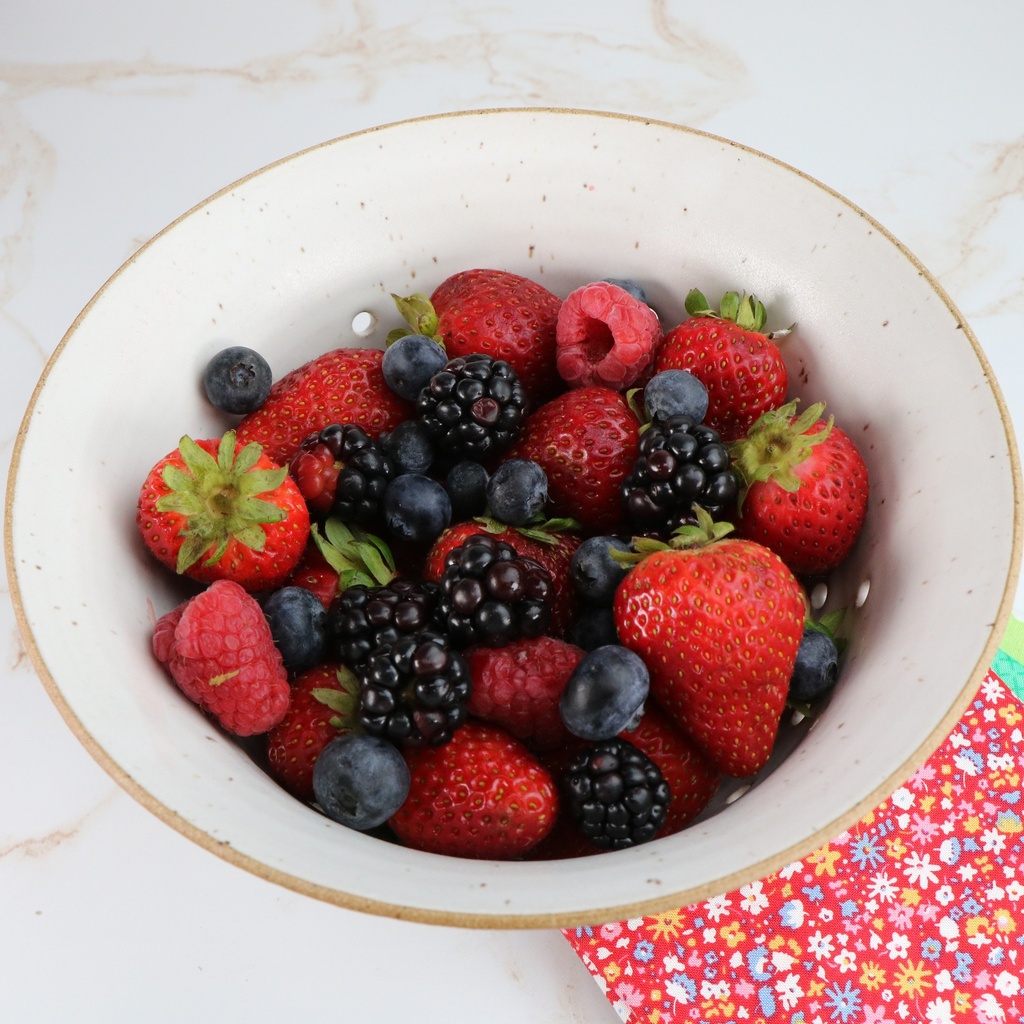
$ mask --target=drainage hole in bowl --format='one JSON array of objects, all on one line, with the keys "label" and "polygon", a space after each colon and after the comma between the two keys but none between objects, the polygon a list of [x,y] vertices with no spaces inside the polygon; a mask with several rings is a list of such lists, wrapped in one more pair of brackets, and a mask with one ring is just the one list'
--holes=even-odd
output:
[{"label": "drainage hole in bowl", "polygon": [[826,602],[828,595],[828,585],[824,582],[819,582],[813,588],[809,596],[809,598],[812,610],[818,611],[823,607]]},{"label": "drainage hole in bowl", "polygon": [[859,586],[856,594],[854,603],[856,608],[861,608],[867,600],[871,584],[869,579],[864,579]]},{"label": "drainage hole in bowl", "polygon": [[365,338],[372,334],[377,325],[377,318],[369,311],[363,310],[354,315],[351,322],[351,330],[358,337]]}]

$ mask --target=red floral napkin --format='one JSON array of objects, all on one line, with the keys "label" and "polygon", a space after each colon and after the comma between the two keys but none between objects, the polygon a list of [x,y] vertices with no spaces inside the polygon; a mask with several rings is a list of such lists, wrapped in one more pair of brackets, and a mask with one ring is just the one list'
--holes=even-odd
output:
[{"label": "red floral napkin", "polygon": [[1005,644],[974,700],[944,744],[913,777],[847,832],[778,873],[702,903],[657,915],[564,932],[624,1022],[635,1023],[748,1021],[757,1024],[877,1024],[967,1022],[994,1024],[1018,1020],[1024,1012],[1024,860],[1022,856],[1022,770],[1024,766],[1024,712],[1014,693],[1024,694],[1024,669],[1005,652]]}]

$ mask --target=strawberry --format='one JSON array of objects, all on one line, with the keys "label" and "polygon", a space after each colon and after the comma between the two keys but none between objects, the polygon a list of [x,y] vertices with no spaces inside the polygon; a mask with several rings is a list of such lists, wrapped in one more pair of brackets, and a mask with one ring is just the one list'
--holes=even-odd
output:
[{"label": "strawberry", "polygon": [[287,585],[303,587],[316,595],[327,609],[339,592],[339,571],[330,565],[315,542],[311,540],[308,544],[298,563],[287,581]]},{"label": "strawberry", "polygon": [[466,651],[473,686],[466,710],[473,716],[502,726],[534,750],[552,749],[565,742],[569,736],[559,712],[559,700],[568,680],[584,655],[583,649],[549,636],[519,640],[500,648],[474,647]]},{"label": "strawberry", "polygon": [[532,402],[537,406],[550,397],[559,386],[556,364],[556,326],[561,300],[541,285],[525,277],[501,270],[473,269],[453,275],[436,288],[430,300],[437,317],[436,335],[451,358],[477,352],[487,354],[512,366]]},{"label": "strawberry", "polygon": [[444,531],[428,552],[423,568],[423,574],[426,579],[436,583],[440,580],[447,555],[471,536],[483,533],[489,533],[512,546],[521,556],[537,562],[548,571],[551,577],[553,592],[549,633],[561,637],[569,627],[576,613],[578,602],[570,572],[572,557],[580,542],[579,536],[570,530],[568,522],[555,520],[533,526],[511,527],[488,517],[479,517],[472,520],[454,524]]},{"label": "strawberry", "polygon": [[259,603],[245,590],[233,581],[220,580],[157,620],[151,642],[157,659],[164,664],[183,693],[218,721],[225,730],[240,736],[258,735],[272,728],[283,718],[289,706],[290,690],[287,673]]},{"label": "strawberry", "polygon": [[656,763],[670,786],[672,795],[667,818],[658,835],[667,836],[679,831],[705,809],[717,790],[722,776],[710,761],[655,703],[648,701],[640,722],[634,730],[621,733],[621,737],[629,740]]},{"label": "strawberry", "polygon": [[540,464],[547,474],[550,508],[554,516],[571,518],[579,523],[584,533],[614,534],[625,528],[625,512],[620,489],[637,461],[640,423],[623,394],[606,387],[594,386],[573,389],[555,398],[537,410],[527,419],[520,437],[506,457],[530,459]]},{"label": "strawberry", "polygon": [[345,348],[328,352],[297,368],[275,382],[266,401],[259,409],[243,418],[237,429],[241,441],[259,441],[269,458],[284,466],[288,464],[306,437],[334,423],[357,425],[375,438],[412,415],[412,405],[392,392],[384,382],[381,366],[383,355],[381,350],[366,348]]},{"label": "strawberry", "polygon": [[412,749],[404,752],[411,776],[411,787],[404,805],[389,821],[394,832],[405,845],[428,852],[469,858],[510,859],[523,855],[549,833],[558,815],[558,794],[551,776],[521,742],[497,726],[470,719],[443,746]]},{"label": "strawberry", "polygon": [[773,747],[803,629],[805,614],[801,586],[776,553],[750,540],[726,536],[731,526],[713,523],[705,511],[698,510],[699,527],[681,527],[668,545],[642,538],[633,539],[641,560],[629,571],[616,593],[613,610],[621,643],[641,656],[650,671],[651,696],[699,746],[719,771],[739,778],[755,774],[767,761]]},{"label": "strawberry", "polygon": [[746,486],[737,528],[743,535],[761,543],[777,553],[795,574],[816,575],[831,572],[847,557],[866,519],[869,490],[867,466],[852,439],[830,419],[823,420],[824,403],[817,403],[796,416],[796,401],[764,414],[750,430],[747,437],[731,446],[732,455]]},{"label": "strawberry", "polygon": [[659,317],[647,304],[617,284],[599,280],[578,288],[566,297],[559,311],[556,334],[558,373],[570,387],[602,385],[622,391],[636,384],[652,363],[662,335]]},{"label": "strawberry", "polygon": [[310,518],[302,495],[284,468],[271,461],[256,443],[243,445],[230,430],[219,441],[182,438],[178,449],[164,457],[149,472],[139,494],[136,522],[145,545],[162,564],[201,583],[228,578],[251,590],[271,589],[281,585],[296,566],[309,538]]},{"label": "strawberry", "polygon": [[741,438],[762,413],[784,403],[788,384],[788,373],[778,347],[772,339],[788,332],[763,333],[767,316],[765,306],[753,296],[740,297],[736,292],[729,292],[723,297],[719,312],[712,311],[702,293],[695,289],[688,294],[685,305],[691,316],[665,335],[655,361],[655,373],[670,369],[688,370],[704,384],[708,391],[709,405],[705,423],[720,433],[726,442]]},{"label": "strawberry", "polygon": [[267,735],[268,770],[277,781],[299,799],[313,801],[313,768],[320,753],[331,740],[354,729],[358,706],[358,681],[350,670],[339,664],[328,663],[312,668],[293,681],[289,707],[283,718]]}]

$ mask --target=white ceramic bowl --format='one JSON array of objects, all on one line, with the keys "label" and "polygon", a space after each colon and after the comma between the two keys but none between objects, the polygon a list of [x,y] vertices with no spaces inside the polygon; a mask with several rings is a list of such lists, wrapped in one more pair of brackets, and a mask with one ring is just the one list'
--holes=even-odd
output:
[{"label": "white ceramic bowl", "polygon": [[[850,825],[922,763],[961,714],[994,654],[1015,593],[1020,549],[1019,469],[1008,416],[987,362],[967,325],[934,279],[884,228],[839,195],[789,167],[733,142],[669,124],[593,112],[521,109],[471,112],[399,123],[341,138],[275,163],[216,194],[158,235],[114,274],[73,324],[45,370],[18,437],[7,499],[7,562],[14,605],[35,667],[67,722],[98,761],[149,810],[212,852],[274,882],[343,906],[418,920],[475,926],[528,927],[597,923],[683,905],[753,880],[807,853]],[[822,400],[863,449],[874,486],[868,520],[854,556],[830,583],[829,606],[859,606],[842,683],[828,709],[785,759],[745,795],[681,834],[632,850],[572,861],[520,863],[475,862],[417,853],[345,829],[290,798],[171,686],[150,654],[151,618],[177,603],[181,591],[135,542],[133,512],[144,473],[186,433],[216,436],[225,424],[205,403],[198,382],[206,360],[225,343],[247,343],[266,354],[277,375],[338,344],[378,344],[397,321],[389,292],[429,291],[447,274],[473,266],[501,267],[533,277],[559,294],[604,275],[639,278],[667,322],[682,320],[685,292],[697,285],[711,298],[732,287],[754,292],[770,307],[772,328],[798,324],[785,346],[796,395]],[[60,476],[63,501],[53,502],[52,477]]]}]

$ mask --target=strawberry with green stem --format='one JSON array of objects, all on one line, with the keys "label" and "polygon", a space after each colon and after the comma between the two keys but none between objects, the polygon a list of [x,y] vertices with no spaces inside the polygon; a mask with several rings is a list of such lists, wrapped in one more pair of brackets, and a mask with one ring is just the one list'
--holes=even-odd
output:
[{"label": "strawberry with green stem", "polygon": [[230,430],[220,440],[196,440],[184,435],[177,449],[160,460],[148,473],[139,495],[136,520],[143,542],[158,560],[176,572],[203,583],[229,578],[249,590],[273,589],[283,583],[299,561],[308,540],[310,523],[305,501],[286,469],[272,462],[257,443],[242,444]]},{"label": "strawberry with green stem", "polygon": [[698,526],[681,526],[667,543],[647,538],[634,538],[635,554],[620,555],[636,562],[617,590],[613,610],[621,643],[641,656],[650,671],[652,697],[700,747],[720,772],[739,777],[751,776],[764,766],[772,751],[804,625],[805,609],[800,583],[777,555],[754,541],[729,536],[731,525],[713,522],[705,510],[697,508]]},{"label": "strawberry with green stem", "polygon": [[723,297],[718,311],[713,310],[700,290],[692,289],[686,297],[685,307],[690,316],[664,336],[655,361],[655,373],[670,369],[688,370],[704,384],[708,392],[708,410],[704,422],[719,432],[724,440],[731,441],[743,436],[748,428],[767,410],[780,406],[785,400],[788,384],[788,372],[781,353],[774,340],[786,334],[789,330],[766,333],[767,310],[755,296],[728,292]]},{"label": "strawberry with green stem", "polygon": [[849,554],[866,520],[869,492],[868,469],[852,438],[835,424],[833,416],[823,420],[824,403],[815,403],[798,415],[796,400],[764,414],[750,429],[746,437],[734,443],[729,451],[744,482],[737,531],[775,551],[796,575],[813,576],[827,574],[839,566]]}]

